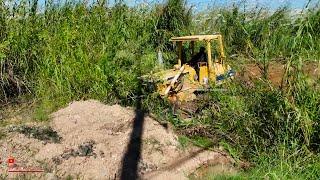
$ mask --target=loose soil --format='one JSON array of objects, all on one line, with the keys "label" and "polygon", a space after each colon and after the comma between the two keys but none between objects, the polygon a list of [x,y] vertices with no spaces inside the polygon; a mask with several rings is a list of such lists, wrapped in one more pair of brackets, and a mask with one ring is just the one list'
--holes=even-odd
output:
[{"label": "loose soil", "polygon": [[[133,128],[136,115],[136,111],[132,108],[125,108],[118,105],[109,106],[93,100],[73,102],[67,107],[52,114],[50,127],[43,127],[38,124],[30,124],[22,126],[11,126],[7,128],[8,135],[0,141],[0,153],[3,158],[11,156],[15,158],[17,167],[41,167],[46,172],[30,175],[30,177],[50,179],[57,179],[70,177],[82,179],[119,179],[120,175],[123,170],[123,159],[126,154],[128,145],[130,140],[139,142],[138,137],[131,138]],[[141,157],[138,163],[138,175],[143,179],[185,179],[189,175],[193,173],[201,166],[212,165],[222,167],[226,167],[226,171],[232,169],[233,160],[223,153],[211,151],[195,147],[190,147],[183,149],[180,145],[174,132],[170,129],[166,128],[150,117],[146,116],[144,119],[143,131],[141,139]],[[6,173],[7,168],[6,163],[2,163],[3,168],[0,168],[0,173],[2,177],[25,176],[21,174]]]},{"label": "loose soil", "polygon": [[[252,81],[263,78],[263,71],[257,64],[253,64],[252,63],[248,64],[244,64],[241,70],[237,74],[237,75],[236,79],[240,79],[241,80],[248,85],[251,86],[253,85]],[[280,87],[282,84],[284,75],[286,71],[286,65],[281,63],[282,62],[276,62],[274,61],[269,64],[267,71],[267,80],[271,82],[271,84],[275,86],[276,87]],[[313,80],[316,80],[320,78],[320,64],[315,62],[307,62],[302,66],[302,70],[304,74]]]}]

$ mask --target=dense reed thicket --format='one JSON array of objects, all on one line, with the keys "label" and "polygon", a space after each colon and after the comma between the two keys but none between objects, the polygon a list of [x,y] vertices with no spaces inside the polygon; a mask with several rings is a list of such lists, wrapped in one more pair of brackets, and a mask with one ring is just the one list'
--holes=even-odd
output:
[{"label": "dense reed thicket", "polygon": [[48,97],[65,97],[69,99],[89,96],[109,99],[113,101],[126,99],[133,95],[137,67],[136,58],[138,51],[142,53],[139,57],[143,63],[139,67],[142,73],[150,71],[155,65],[156,52],[158,48],[166,50],[169,46],[168,39],[174,35],[197,33],[201,34],[219,32],[224,35],[226,47],[229,54],[241,54],[257,60],[268,60],[274,58],[285,58],[300,57],[311,60],[319,58],[319,25],[320,11],[318,7],[305,11],[302,15],[290,15],[291,11],[286,8],[281,8],[272,13],[264,8],[247,11],[240,10],[239,6],[231,8],[213,9],[207,12],[202,12],[205,16],[195,15],[196,23],[191,24],[191,9],[186,7],[185,1],[170,1],[165,5],[156,5],[152,7],[129,7],[121,2],[111,7],[106,7],[105,3],[88,4],[78,3],[53,4],[48,1],[44,8],[40,8],[36,1],[23,1],[19,3],[11,4],[1,1],[1,25],[0,43],[1,73],[1,101],[8,101],[8,98],[27,93],[32,93],[39,98]]},{"label": "dense reed thicket", "polygon": [[[154,19],[147,10],[130,9],[125,5],[119,4],[111,8],[95,5],[89,7],[85,4],[67,4],[55,6],[51,5],[46,6],[45,13],[32,13],[33,8],[22,3],[16,6],[12,11],[4,9],[2,24],[3,28],[1,43],[1,65],[2,79],[1,84],[2,88],[1,99],[20,94],[29,91],[39,98],[49,98],[64,97],[69,99],[88,96],[95,97],[105,97],[111,100],[125,98],[131,94],[134,87],[137,68],[147,69],[143,67],[136,67],[136,54],[141,47],[146,51],[152,52],[152,44],[147,43],[151,40]],[[154,57],[149,54],[142,56],[143,66],[151,68]]]},{"label": "dense reed thicket", "polygon": [[240,5],[230,8],[217,8],[205,13],[198,17],[201,25],[200,24],[201,29],[197,29],[197,32],[206,32],[207,33],[222,32],[227,46],[229,54],[237,54],[241,53],[254,58],[266,58],[270,59],[275,58],[287,58],[292,56],[301,57],[312,60],[319,57],[319,44],[320,30],[319,25],[320,19],[320,10],[318,6],[312,7],[305,9],[300,12],[295,12],[286,6],[278,9],[273,12],[263,7],[244,11]]},{"label": "dense reed thicket", "polygon": [[137,72],[144,73],[151,70],[154,65],[156,56],[156,48],[165,46],[171,36],[183,33],[190,23],[190,12],[186,10],[184,1],[170,1],[164,6],[158,5],[152,8],[146,7],[129,7],[120,1],[112,7],[96,4],[73,3],[57,4],[47,3],[44,9],[39,9],[35,1],[22,1],[18,4],[7,5],[1,0],[1,34],[0,38],[1,66],[1,84],[0,98],[2,102],[7,101],[11,98],[26,93],[31,93],[38,98],[48,98],[53,99],[62,97],[69,100],[88,96],[108,99],[109,102],[129,100],[134,93]]},{"label": "dense reed thicket", "polygon": [[[313,161],[320,162],[315,160],[309,161],[312,153],[318,153],[319,149],[320,92],[318,84],[310,81],[301,70],[301,66],[307,61],[320,61],[320,5],[304,9],[301,14],[295,14],[288,8],[284,7],[274,11],[263,8],[245,10],[238,6],[212,9],[192,15],[192,9],[188,8],[183,0],[170,0],[163,5],[129,7],[121,1],[110,7],[103,3],[88,4],[76,2],[69,2],[61,4],[54,4],[47,1],[44,8],[39,8],[36,1],[23,1],[13,4],[0,0],[0,104],[18,97],[27,95],[39,100],[40,104],[53,104],[60,105],[75,99],[96,98],[111,103],[131,104],[135,98],[139,82],[137,77],[153,70],[157,63],[156,56],[159,49],[164,50],[164,59],[172,58],[165,52],[173,49],[167,39],[175,35],[222,33],[228,56],[236,54],[241,58],[235,60],[249,59],[262,64],[263,70],[271,60],[284,61],[287,67],[285,77],[287,86],[282,89],[272,88],[266,81],[258,82],[253,90],[236,81],[226,85],[230,93],[212,92],[209,104],[205,110],[206,114],[187,126],[207,125],[208,130],[223,136],[224,145],[235,158],[247,158],[261,165],[263,173],[267,173],[265,166],[268,162],[276,167],[279,158],[288,165],[280,173],[288,171],[287,175],[279,176],[292,178],[297,169],[303,174],[307,169],[298,169],[307,162],[313,165],[308,168],[317,169]],[[148,99],[149,107],[164,112],[153,99]],[[299,162],[293,168],[289,162]],[[178,125],[181,121],[174,119],[174,123]],[[270,157],[264,161],[260,162],[263,157]]]}]

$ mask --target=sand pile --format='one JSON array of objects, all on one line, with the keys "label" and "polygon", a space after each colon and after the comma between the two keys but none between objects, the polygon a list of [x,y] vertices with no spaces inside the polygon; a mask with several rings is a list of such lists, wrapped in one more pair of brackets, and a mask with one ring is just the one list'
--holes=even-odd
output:
[{"label": "sand pile", "polygon": [[[179,146],[176,135],[149,117],[144,117],[130,108],[125,108],[118,105],[109,106],[93,100],[74,102],[67,107],[58,111],[52,115],[51,128],[61,137],[55,138],[60,141],[45,141],[40,138],[35,139],[32,135],[24,135],[20,133],[14,133],[0,143],[0,145],[5,145],[12,155],[17,156],[17,162],[20,160],[27,164],[44,167],[46,172],[43,176],[58,177],[58,178],[70,176],[82,179],[116,179],[120,178],[121,172],[124,170],[128,173],[135,173],[130,172],[132,167],[123,165],[123,159],[127,158],[126,163],[134,164],[136,160],[137,173],[140,177],[150,179],[160,179],[164,177],[169,177],[182,179],[201,165],[209,163],[230,164],[231,160],[226,156],[216,152],[201,150],[197,148],[192,148],[188,150],[182,150]],[[128,149],[129,143],[134,150],[133,156],[140,150],[141,157],[129,157]],[[142,136],[139,138],[139,128],[142,128]],[[143,121],[140,125],[136,120]],[[133,128],[136,132],[132,134]],[[126,171],[123,167],[127,167]]]}]

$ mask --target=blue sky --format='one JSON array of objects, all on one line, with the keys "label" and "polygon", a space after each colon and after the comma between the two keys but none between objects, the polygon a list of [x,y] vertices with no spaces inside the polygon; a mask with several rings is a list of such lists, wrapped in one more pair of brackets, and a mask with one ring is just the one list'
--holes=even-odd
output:
[{"label": "blue sky", "polygon": [[[234,3],[238,3],[242,1],[246,1],[246,5],[249,7],[254,7],[257,5],[268,7],[272,9],[275,9],[279,7],[284,5],[288,5],[293,9],[301,9],[307,4],[308,0],[187,0],[188,4],[193,6],[195,11],[205,9],[208,7],[217,6],[226,6],[230,5]],[[163,2],[166,0],[123,0],[126,2],[130,5],[134,5],[138,4],[143,3],[151,4],[157,2]],[[311,4],[314,3],[318,2],[320,0],[311,0]],[[40,4],[44,4],[45,0],[39,0]],[[109,4],[113,4],[115,0],[109,0]],[[89,2],[96,1],[98,0],[88,0]],[[55,1],[59,1],[60,0],[55,0]]]},{"label": "blue sky", "polygon": [[[246,4],[249,6],[254,6],[259,5],[266,6],[272,8],[277,8],[284,5],[288,5],[293,8],[296,9],[301,9],[305,6],[308,1],[309,0],[246,0]],[[225,6],[229,5],[233,3],[238,3],[242,1],[243,0],[188,0],[189,4],[192,4],[199,7],[199,6],[216,5],[220,5]]]},{"label": "blue sky", "polygon": [[[230,5],[234,3],[238,3],[242,1],[246,1],[247,6],[250,7],[254,7],[257,5],[268,7],[272,9],[275,9],[281,6],[288,5],[293,9],[301,9],[307,4],[308,0],[187,0],[188,4],[194,6],[195,10],[199,10],[204,9],[207,7],[214,6],[214,5],[221,6],[226,6]],[[126,3],[127,1],[130,5],[142,3],[162,2],[165,0],[125,0]],[[317,3],[320,0],[311,0],[311,4]],[[115,0],[113,0],[108,1],[111,2]]]}]

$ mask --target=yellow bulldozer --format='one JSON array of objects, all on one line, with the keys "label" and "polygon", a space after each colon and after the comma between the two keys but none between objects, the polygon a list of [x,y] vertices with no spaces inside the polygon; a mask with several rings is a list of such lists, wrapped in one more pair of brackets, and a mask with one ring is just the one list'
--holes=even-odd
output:
[{"label": "yellow bulldozer", "polygon": [[[201,92],[208,91],[212,85],[218,85],[227,79],[234,78],[235,73],[225,61],[226,58],[223,46],[222,37],[219,33],[212,35],[198,35],[178,37],[173,37],[169,40],[174,43],[177,48],[177,64],[173,68],[157,72],[150,75],[146,75],[142,78],[152,83],[156,86],[156,90],[162,97],[166,97],[171,102],[187,102],[196,99],[196,92]],[[184,45],[188,45],[189,53],[191,50],[191,57],[189,60],[184,54],[185,49]],[[195,54],[196,43],[205,44],[205,47],[201,46],[199,53]]]}]

